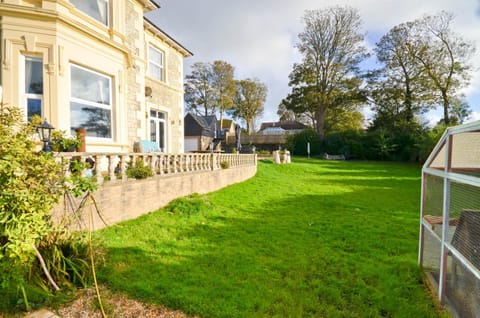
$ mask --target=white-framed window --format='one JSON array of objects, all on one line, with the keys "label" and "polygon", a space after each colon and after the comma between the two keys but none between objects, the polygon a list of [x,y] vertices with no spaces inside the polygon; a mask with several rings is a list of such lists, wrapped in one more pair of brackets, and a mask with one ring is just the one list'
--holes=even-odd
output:
[{"label": "white-framed window", "polygon": [[109,25],[109,0],[69,0],[76,8],[92,18],[102,23],[107,26]]},{"label": "white-framed window", "polygon": [[156,142],[161,152],[167,153],[166,143],[167,131],[166,127],[167,123],[167,114],[164,112],[151,109],[150,112],[150,140]]},{"label": "white-framed window", "polygon": [[150,45],[149,47],[148,62],[148,75],[153,78],[161,81],[165,81],[165,77],[164,60],[165,55],[164,52]]},{"label": "white-framed window", "polygon": [[112,119],[112,78],[103,74],[76,65],[70,64],[71,83],[70,106],[70,122],[72,134],[78,128],[86,128],[86,136],[99,138],[112,139],[113,124]]},{"label": "white-framed window", "polygon": [[30,121],[32,116],[37,115],[42,117],[43,111],[43,63],[42,58],[37,57],[23,56],[24,62],[24,106],[25,104],[24,113],[27,120]]}]

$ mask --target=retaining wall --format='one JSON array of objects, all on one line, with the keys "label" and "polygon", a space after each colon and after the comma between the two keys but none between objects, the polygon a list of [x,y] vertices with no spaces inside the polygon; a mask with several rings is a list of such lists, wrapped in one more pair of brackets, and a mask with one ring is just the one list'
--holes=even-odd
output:
[{"label": "retaining wall", "polygon": [[[257,165],[250,165],[210,171],[196,171],[170,175],[157,175],[151,178],[140,180],[130,179],[125,182],[110,183],[102,185],[95,191],[94,196],[102,215],[108,225],[131,219],[156,210],[166,205],[174,199],[196,193],[203,194],[217,190],[229,185],[247,180],[255,175],[257,170]],[[73,228],[88,228],[88,214],[93,205],[90,201],[83,211],[80,222],[74,222]],[[105,226],[93,208],[93,228],[98,229]],[[53,210],[57,222],[65,210],[63,201]]]}]

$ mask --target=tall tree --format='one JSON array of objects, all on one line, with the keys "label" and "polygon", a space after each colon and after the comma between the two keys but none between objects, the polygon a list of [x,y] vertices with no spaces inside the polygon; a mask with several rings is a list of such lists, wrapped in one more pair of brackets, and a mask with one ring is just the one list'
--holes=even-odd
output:
[{"label": "tall tree", "polygon": [[220,61],[218,60],[213,62],[212,67],[212,85],[214,90],[216,107],[219,112],[220,116],[220,127],[224,126],[223,125],[223,117],[224,113],[234,107],[233,101],[235,96],[236,91],[236,87],[234,77],[234,67],[225,61]]},{"label": "tall tree", "polygon": [[253,132],[255,120],[258,116],[262,114],[264,109],[264,104],[266,100],[268,90],[266,85],[257,79],[246,79],[237,81],[236,89],[236,93],[234,101],[235,106],[233,112],[234,117],[242,119],[246,122],[247,127],[247,131],[249,134]]},{"label": "tall tree", "polygon": [[443,120],[446,125],[450,124],[450,115],[452,102],[459,99],[458,90],[469,84],[471,65],[471,57],[475,50],[473,44],[469,43],[451,30],[451,24],[454,18],[452,14],[444,11],[434,16],[426,16],[411,23],[410,24],[413,31],[412,37],[408,43],[410,51],[412,55],[423,69],[430,80],[432,86],[436,91],[437,103],[443,106]]},{"label": "tall tree", "polygon": [[191,65],[192,73],[186,76],[186,81],[184,85],[185,92],[184,97],[187,109],[187,110],[199,115],[207,116],[215,113],[216,107],[215,93],[213,87],[213,74],[211,64],[202,62],[198,62]]},{"label": "tall tree", "polygon": [[296,46],[303,57],[302,62],[294,65],[293,69],[290,75],[290,86],[292,86],[292,93],[286,100],[299,101],[303,99],[303,105],[314,115],[316,131],[323,140],[325,133],[325,125],[327,109],[333,111],[337,108],[343,109],[357,105],[363,102],[365,97],[360,88],[362,81],[358,78],[359,64],[367,55],[366,50],[363,45],[363,36],[360,32],[361,21],[358,13],[354,8],[337,6],[321,10],[307,10],[302,18],[305,25],[304,31],[299,34],[299,42]]},{"label": "tall tree", "polygon": [[423,68],[417,62],[414,56],[409,53],[409,42],[412,38],[412,33],[408,24],[401,24],[391,29],[386,35],[384,35],[376,45],[375,52],[378,60],[383,64],[382,68],[370,74],[369,83],[371,101],[377,117],[387,116],[387,124],[393,125],[399,122],[410,123],[415,121],[417,115],[428,110],[428,106],[431,106],[432,94],[429,80],[425,73]]}]

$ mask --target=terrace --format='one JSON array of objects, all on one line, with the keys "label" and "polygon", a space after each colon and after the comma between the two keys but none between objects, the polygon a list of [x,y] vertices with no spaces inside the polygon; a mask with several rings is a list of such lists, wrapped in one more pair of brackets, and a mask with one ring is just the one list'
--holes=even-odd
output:
[{"label": "terrace", "polygon": [[[106,153],[69,152],[56,154],[57,158],[65,163],[65,172],[70,173],[70,161],[77,160],[84,162],[89,158],[95,161],[93,177],[99,186],[94,194],[102,215],[95,215],[93,219],[93,227],[96,229],[122,221],[134,218],[163,206],[174,199],[196,193],[201,194],[217,190],[231,184],[246,180],[255,175],[257,168],[257,158],[255,154],[194,153],[190,154],[136,153]],[[127,177],[127,168],[136,164],[140,159],[155,172],[152,177],[140,180]],[[65,212],[66,202],[61,202],[53,211],[54,215],[61,218]],[[76,228],[86,228],[86,216],[83,214],[81,222],[77,223]],[[78,201],[72,206],[78,206]],[[102,217],[107,223],[103,223]]]}]

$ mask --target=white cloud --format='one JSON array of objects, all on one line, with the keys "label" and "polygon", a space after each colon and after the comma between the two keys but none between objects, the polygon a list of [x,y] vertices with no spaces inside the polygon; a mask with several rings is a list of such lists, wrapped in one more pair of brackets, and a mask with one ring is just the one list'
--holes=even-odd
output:
[{"label": "white cloud", "polygon": [[[236,69],[237,78],[256,77],[267,84],[269,91],[264,117],[264,121],[273,121],[277,119],[276,113],[278,104],[289,93],[288,79],[293,63],[300,59],[294,45],[297,41],[297,34],[303,30],[301,18],[306,9],[317,9],[335,5],[347,5],[358,9],[363,22],[363,32],[367,34],[367,46],[372,49],[376,41],[391,28],[398,24],[419,18],[426,14],[435,14],[442,10],[453,12],[456,17],[452,27],[455,32],[477,44],[478,50],[473,61],[479,61],[470,86],[464,90],[468,101],[476,113],[480,113],[480,31],[479,5],[477,1],[453,0],[383,0],[298,0],[294,1],[278,0],[248,0],[236,1],[214,0],[163,0],[160,9],[149,16],[161,28],[194,53],[193,57],[185,60],[185,74],[189,72],[188,66],[195,62],[210,62],[216,60],[224,60],[232,64]],[[375,66],[370,60],[368,67]]]},{"label": "white cloud", "polygon": [[469,122],[477,121],[480,120],[480,112],[478,111],[473,111],[468,121]]}]

